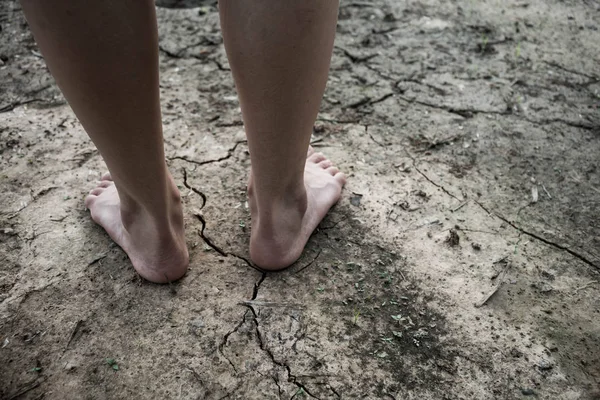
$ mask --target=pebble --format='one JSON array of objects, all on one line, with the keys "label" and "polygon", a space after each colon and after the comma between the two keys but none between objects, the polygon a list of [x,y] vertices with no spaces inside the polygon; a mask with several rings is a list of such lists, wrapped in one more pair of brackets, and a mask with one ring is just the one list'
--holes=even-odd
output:
[{"label": "pebble", "polygon": [[550,361],[546,360],[542,360],[537,364],[538,368],[542,371],[546,371],[549,370],[553,368],[553,364]]}]

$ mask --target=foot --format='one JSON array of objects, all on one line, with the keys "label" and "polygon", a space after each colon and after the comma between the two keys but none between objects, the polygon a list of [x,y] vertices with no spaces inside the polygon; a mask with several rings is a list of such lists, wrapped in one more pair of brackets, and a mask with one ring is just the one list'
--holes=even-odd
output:
[{"label": "foot", "polygon": [[340,199],[342,187],[346,182],[346,176],[342,173],[322,153],[317,153],[310,147],[306,159],[304,175],[304,188],[300,188],[298,192],[285,199],[278,200],[267,207],[261,206],[261,213],[254,194],[251,176],[248,188],[249,202],[251,211],[252,225],[250,245],[250,255],[253,262],[258,266],[266,270],[280,270],[289,266],[299,258],[309,238],[329,210]]},{"label": "foot", "polygon": [[123,209],[116,187],[109,174],[106,174],[85,199],[85,205],[90,210],[92,219],[106,230],[109,235],[127,254],[139,275],[152,282],[159,283],[165,283],[177,280],[183,276],[187,270],[189,258],[184,236],[182,208],[179,193],[174,182],[170,179],[171,192],[170,200],[171,206],[166,215],[160,219],[154,218],[140,207],[130,207],[129,212]]}]

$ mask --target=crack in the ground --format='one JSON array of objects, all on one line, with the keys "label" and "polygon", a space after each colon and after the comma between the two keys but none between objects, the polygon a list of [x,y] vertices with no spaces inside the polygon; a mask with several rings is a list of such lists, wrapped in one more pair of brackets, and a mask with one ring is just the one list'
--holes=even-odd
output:
[{"label": "crack in the ground", "polygon": [[221,44],[220,42],[213,40],[209,37],[203,36],[201,40],[199,41],[183,47],[179,49],[175,52],[170,51],[161,45],[159,45],[159,50],[169,57],[178,59],[197,58],[192,55],[188,57],[182,55],[185,51],[191,48],[202,45],[212,45],[212,46]]},{"label": "crack in the ground", "polygon": [[369,60],[378,56],[379,55],[378,53],[374,53],[363,56],[355,55],[350,52],[346,49],[339,46],[335,46],[335,48],[341,50],[345,56],[349,58],[351,62],[356,64],[359,63],[365,62]]},{"label": "crack in the ground", "polygon": [[414,98],[410,98],[402,95],[397,95],[398,98],[407,102],[410,104],[417,104],[436,109],[441,110],[458,115],[466,119],[473,118],[474,115],[481,114],[507,116],[511,115],[518,119],[530,122],[531,123],[545,125],[553,123],[561,123],[573,127],[588,130],[598,129],[598,126],[581,122],[567,120],[560,118],[546,118],[537,120],[514,114],[507,108],[506,110],[485,110],[470,108],[457,108],[439,104],[432,103]]},{"label": "crack in the ground", "polygon": [[417,167],[417,163],[415,158],[406,150],[405,151],[407,155],[412,161],[413,168],[422,176],[429,182],[440,189],[445,193],[451,197],[461,202],[465,201],[461,199],[454,195],[445,188],[444,186],[437,183],[431,179],[423,172]]},{"label": "crack in the ground", "polygon": [[242,385],[244,381],[240,381],[231,391],[227,393],[223,396],[218,399],[219,400],[224,400],[231,397]]},{"label": "crack in the ground", "polygon": [[561,70],[566,72],[584,77],[592,80],[592,83],[599,82],[600,78],[594,75],[585,73],[565,67],[557,63],[552,61],[542,60],[542,62],[550,66]]},{"label": "crack in the ground", "polygon": [[[36,193],[31,195],[32,197],[31,201],[27,202],[17,210],[8,214],[7,219],[12,219],[15,217],[22,211],[36,201],[43,196],[47,194],[51,191],[58,188],[57,186],[53,186],[53,187],[44,188]],[[0,211],[0,216],[6,214],[2,211]]]},{"label": "crack in the ground", "polygon": [[252,296],[250,300],[251,301],[256,299],[258,295],[258,291],[261,285],[265,279],[266,278],[266,274],[267,273],[263,272],[259,281],[255,283]]},{"label": "crack in the ground", "polygon": [[[230,68],[226,68],[221,62],[215,59],[208,59],[211,61],[217,66],[218,70],[222,71],[226,71],[230,72],[231,70]],[[193,57],[201,60],[203,59],[199,57],[198,57]]]},{"label": "crack in the ground", "polygon": [[229,256],[230,255],[242,261],[247,264],[250,268],[254,269],[259,272],[264,273],[265,273],[265,271],[253,264],[250,260],[245,257],[244,257],[232,252],[229,252],[225,253]]},{"label": "crack in the ground", "polygon": [[442,110],[454,114],[458,115],[466,119],[472,118],[476,114],[504,115],[508,115],[510,113],[506,110],[485,110],[470,108],[457,108],[439,104],[432,103],[414,98],[410,98],[402,95],[398,95],[397,97],[411,104],[417,104],[432,108]]},{"label": "crack in the ground", "polygon": [[399,83],[413,83],[418,85],[425,86],[431,89],[441,96],[446,96],[447,92],[444,90],[434,85],[412,78],[403,78],[405,79],[400,79],[395,81],[393,87],[397,87]]},{"label": "crack in the ground", "polygon": [[203,165],[220,162],[228,159],[232,157],[235,151],[239,145],[247,142],[247,140],[242,140],[236,142],[233,147],[227,150],[227,155],[224,156],[217,159],[213,159],[209,160],[199,161],[191,159],[185,156],[174,156],[167,159],[171,160],[178,159],[184,161],[192,163],[198,165]]},{"label": "crack in the ground", "polygon": [[244,124],[242,120],[234,120],[236,121],[226,122],[220,122],[215,124],[216,127],[230,127],[243,126]]},{"label": "crack in the ground", "polygon": [[362,119],[358,118],[352,119],[348,119],[326,118],[322,116],[320,116],[315,120],[321,122],[325,122],[337,124],[360,124]]},{"label": "crack in the ground", "polygon": [[204,208],[205,204],[206,206],[207,199],[206,195],[202,192],[187,182],[187,170],[184,168],[182,168],[183,174],[183,182],[185,187],[191,190],[202,198],[203,201],[201,206],[200,209]]},{"label": "crack in the ground", "polygon": [[206,226],[206,221],[203,215],[199,213],[194,213],[194,216],[200,221],[201,225],[201,230],[198,232],[200,236],[206,244],[222,256],[225,257],[232,256],[246,263],[249,267],[254,269],[260,272],[264,275],[266,272],[255,265],[248,259],[244,257],[232,252],[228,252],[224,250],[210,239],[204,233]]},{"label": "crack in the ground", "polygon": [[571,121],[560,118],[548,118],[539,120],[535,120],[528,118],[523,117],[522,119],[534,124],[542,124],[547,125],[553,123],[560,123],[569,126],[581,129],[590,130],[596,129],[600,127],[593,124],[587,124],[580,122],[575,121]]},{"label": "crack in the ground", "polygon": [[183,52],[188,49],[200,45],[210,45],[212,46],[219,45],[222,43],[212,40],[208,37],[204,37],[202,41],[193,44],[180,49],[175,53],[159,45],[159,51],[163,53],[169,57],[177,59],[189,59],[193,58],[203,62],[209,61],[215,64],[218,70],[223,71],[231,71],[231,69],[226,67],[219,61],[215,58],[207,57],[206,54],[200,54],[182,55]]},{"label": "crack in the ground", "polygon": [[[233,329],[229,331],[224,335],[222,340],[218,347],[219,352],[229,363],[235,372],[238,373],[237,369],[233,363],[224,353],[223,349],[227,344],[229,338],[232,334],[236,333],[240,328],[246,321],[246,317],[250,311],[253,313],[254,319],[257,317],[252,307],[248,307],[249,309],[243,315],[241,320]],[[255,284],[253,290],[252,296],[250,301],[255,300],[258,294],[258,290],[266,277],[266,273],[263,272],[259,280]]]},{"label": "crack in the ground", "polygon": [[[255,331],[259,346],[262,351],[265,352],[272,362],[274,364],[282,368],[284,368],[287,373],[288,381],[292,383],[298,387],[298,390],[302,389],[309,397],[320,400],[317,396],[313,395],[302,383],[298,381],[296,376],[292,374],[290,366],[287,363],[277,360],[271,350],[266,345],[259,327],[258,314],[254,308],[252,303],[247,302],[242,304],[244,306],[248,308],[252,314],[252,321],[255,326]],[[257,298],[259,290],[266,277],[266,273],[263,272],[262,276],[255,284],[252,297],[250,301],[254,300]]]},{"label": "crack in the ground", "polygon": [[379,97],[374,99],[369,96],[364,97],[359,100],[342,107],[342,109],[348,108],[353,109],[357,109],[364,106],[376,104],[384,101],[393,96],[394,96],[394,93],[390,92],[383,95]]},{"label": "crack in the ground", "polygon": [[[274,364],[285,369],[287,373],[288,378],[288,382],[290,382],[297,386],[298,388],[303,390],[308,396],[315,399],[320,400],[317,396],[313,395],[307,388],[307,387],[297,380],[296,376],[292,374],[291,368],[287,363],[283,362],[277,360],[270,349],[266,345],[263,339],[256,313],[251,305],[247,305],[252,311],[254,316],[253,321],[255,325],[255,330],[260,348],[264,351]],[[292,398],[296,396],[294,395]]]},{"label": "crack in the ground", "polygon": [[282,392],[281,387],[278,380],[275,376],[272,376],[272,378],[276,385],[278,389],[278,396],[281,400],[281,396]]},{"label": "crack in the ground", "polygon": [[[560,118],[548,118],[537,120],[531,119],[524,116],[513,114],[509,108],[505,110],[486,110],[471,108],[458,108],[416,99],[403,96],[404,92],[398,85],[399,83],[408,82],[429,87],[441,96],[448,95],[444,90],[435,86],[412,78],[396,79],[367,64],[367,68],[386,80],[393,81],[392,85],[392,89],[398,92],[397,98],[401,99],[411,104],[417,104],[455,114],[467,119],[471,118],[475,115],[479,114],[500,115],[506,116],[511,115],[531,123],[545,125],[553,123],[561,123],[573,127],[588,130],[598,129],[598,125],[574,121],[571,121]],[[546,64],[570,73],[582,76],[591,80],[585,84],[590,84],[600,82],[600,78],[564,67],[558,64],[544,61]],[[372,101],[368,96],[356,102],[349,104],[344,108],[357,108],[379,101]],[[387,99],[386,95],[380,101]]]},{"label": "crack in the ground", "polygon": [[264,275],[266,274],[265,272],[256,266],[248,259],[232,252],[228,252],[224,250],[219,246],[214,243],[211,239],[207,237],[204,233],[206,226],[206,221],[203,215],[199,213],[194,213],[194,216],[200,221],[201,225],[201,230],[198,232],[200,236],[206,244],[222,256],[225,257],[232,256],[243,261],[250,267],[260,272]]},{"label": "crack in the ground", "polygon": [[586,257],[576,252],[565,246],[555,242],[553,242],[540,236],[535,233],[526,230],[515,223],[506,218],[497,212],[490,211],[487,207],[475,200],[473,201],[489,215],[494,216],[498,218],[509,225],[513,228],[521,233],[538,240],[550,246],[560,250],[564,251],[588,265],[599,271],[600,271],[600,267]]},{"label": "crack in the ground", "polygon": [[35,102],[45,101],[44,100],[39,98],[33,98],[35,99],[30,99],[21,101],[17,101],[9,104],[1,108],[0,109],[0,113],[8,112],[13,110],[17,107]]},{"label": "crack in the ground", "polygon": [[224,335],[222,340],[218,347],[218,350],[221,355],[227,360],[235,372],[238,373],[237,369],[231,360],[224,354],[223,349],[227,344],[229,338],[232,334],[237,332],[242,325],[246,322],[246,317],[249,311],[247,309],[246,311],[243,315],[241,320],[233,329],[229,331]]},{"label": "crack in the ground", "polygon": [[365,132],[370,138],[373,142],[382,147],[385,147],[385,145],[376,140],[371,133],[368,132],[369,125],[364,125],[365,131]]},{"label": "crack in the ground", "polygon": [[202,215],[198,213],[194,213],[194,215],[201,223],[201,229],[199,232],[199,234],[204,241],[205,243],[222,256],[227,257],[227,253],[225,252],[219,247],[212,242],[209,238],[204,235],[204,231],[206,226],[206,221]]},{"label": "crack in the ground", "polygon": [[320,248],[316,256],[309,262],[304,266],[297,270],[294,274],[297,274],[302,271],[311,266],[317,259],[320,255],[322,251]]},{"label": "crack in the ground", "polygon": [[330,385],[329,384],[329,388],[336,396],[336,397],[341,399],[341,395]]}]

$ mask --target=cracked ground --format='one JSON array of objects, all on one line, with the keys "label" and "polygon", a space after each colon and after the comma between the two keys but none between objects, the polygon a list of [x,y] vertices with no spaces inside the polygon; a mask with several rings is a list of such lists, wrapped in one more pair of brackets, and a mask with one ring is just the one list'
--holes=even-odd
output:
[{"label": "cracked ground", "polygon": [[237,97],[221,39],[215,1],[163,0],[158,2],[162,107],[167,161],[183,194],[187,240],[191,253],[190,271],[181,281],[160,287],[138,279],[125,255],[89,217],[82,200],[106,167],[59,93],[26,26],[17,1],[0,2],[0,399],[499,399],[600,399],[600,4],[591,0],[484,0],[480,1],[402,0],[342,1],[329,82],[311,142],[350,175],[341,200],[317,229],[300,261],[286,272],[266,275],[252,268],[247,251],[250,222],[245,193],[249,159]]}]

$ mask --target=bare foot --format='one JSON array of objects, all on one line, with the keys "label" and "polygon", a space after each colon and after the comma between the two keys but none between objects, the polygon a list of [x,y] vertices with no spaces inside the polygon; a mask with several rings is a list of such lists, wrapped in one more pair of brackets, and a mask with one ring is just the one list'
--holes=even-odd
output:
[{"label": "bare foot", "polygon": [[93,220],[105,229],[110,236],[128,255],[135,269],[143,278],[156,283],[164,283],[177,280],[183,276],[187,270],[189,258],[184,236],[182,208],[178,190],[172,181],[172,205],[168,216],[163,216],[162,221],[152,217],[141,207],[128,211],[123,210],[116,187],[109,174],[106,174],[85,199],[85,205],[90,211]]},{"label": "bare foot", "polygon": [[274,203],[265,213],[264,208],[258,213],[259,207],[254,196],[251,176],[248,188],[249,202],[251,211],[252,225],[250,245],[250,255],[253,262],[258,266],[267,270],[280,270],[289,266],[299,258],[309,238],[328,211],[340,199],[342,187],[346,182],[346,176],[342,173],[322,153],[315,153],[311,146],[307,155],[304,174],[304,189],[288,198]]}]

